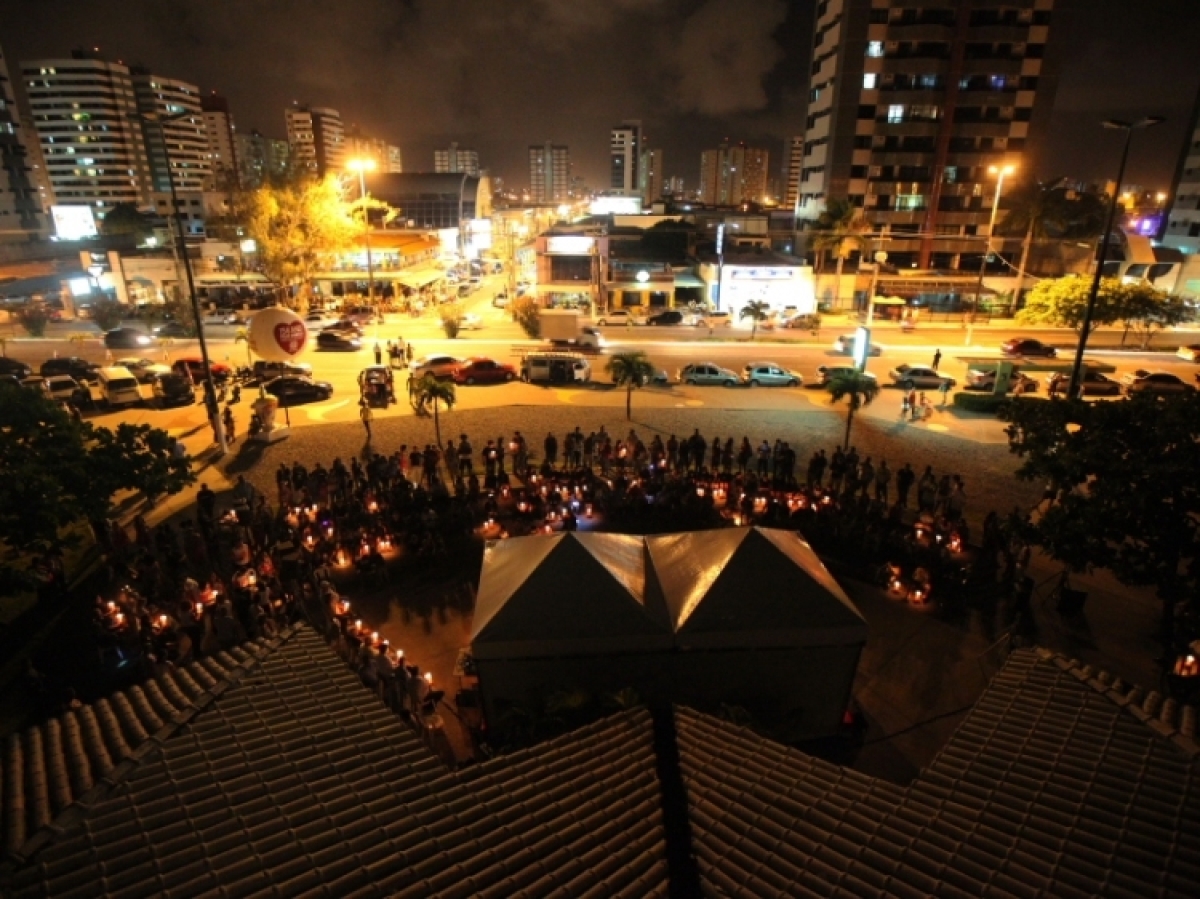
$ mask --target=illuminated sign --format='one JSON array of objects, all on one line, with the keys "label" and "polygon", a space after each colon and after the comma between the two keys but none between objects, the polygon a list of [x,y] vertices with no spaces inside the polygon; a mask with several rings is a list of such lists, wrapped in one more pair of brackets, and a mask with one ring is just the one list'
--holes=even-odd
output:
[{"label": "illuminated sign", "polygon": [[741,280],[745,279],[756,280],[776,280],[791,279],[797,276],[798,270],[791,268],[744,268],[726,267],[731,280]]},{"label": "illuminated sign", "polygon": [[585,236],[552,236],[546,238],[546,254],[574,255],[590,255],[594,244],[593,238]]},{"label": "illuminated sign", "polygon": [[642,201],[640,197],[609,196],[595,198],[591,203],[589,209],[591,215],[606,215],[610,214],[623,215],[637,215],[642,213]]},{"label": "illuminated sign", "polygon": [[870,347],[870,337],[871,333],[870,329],[861,326],[856,329],[853,352],[853,359],[857,368],[861,370],[865,369]]},{"label": "illuminated sign", "polygon": [[98,232],[92,208],[88,206],[71,206],[53,205],[50,210],[55,229],[55,235],[58,240],[78,240],[89,239],[98,237]]}]

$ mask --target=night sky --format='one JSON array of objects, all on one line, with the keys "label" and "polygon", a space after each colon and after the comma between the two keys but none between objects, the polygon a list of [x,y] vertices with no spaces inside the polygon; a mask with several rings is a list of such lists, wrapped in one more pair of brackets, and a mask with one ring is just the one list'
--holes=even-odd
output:
[{"label": "night sky", "polygon": [[[432,170],[432,150],[453,140],[479,149],[482,163],[517,187],[527,183],[527,144],[549,140],[570,145],[575,171],[597,188],[606,185],[609,128],[624,118],[642,118],[652,144],[665,148],[667,173],[696,186],[700,151],[725,137],[770,146],[773,174],[779,171],[784,138],[802,131],[813,0],[207,0],[0,0],[0,42],[11,65],[22,59],[68,56],[72,47],[97,44],[106,55],[216,90],[229,98],[238,128],[284,137],[283,108],[293,100],[338,108],[345,121],[402,146],[406,171]],[[1098,129],[1103,118],[1165,114],[1170,122],[1137,137],[1128,180],[1156,190],[1168,187],[1200,80],[1200,0],[1075,0],[1081,8],[1071,35],[1054,121],[1037,176],[1111,177],[1119,151],[1119,136]]]}]

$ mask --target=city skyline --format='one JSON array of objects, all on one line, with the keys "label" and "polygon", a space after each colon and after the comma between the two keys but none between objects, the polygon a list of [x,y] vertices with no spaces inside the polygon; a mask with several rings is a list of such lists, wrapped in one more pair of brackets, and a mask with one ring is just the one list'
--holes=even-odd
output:
[{"label": "city skyline", "polygon": [[[526,180],[528,145],[548,140],[572,146],[575,171],[597,189],[607,184],[611,123],[639,117],[668,162],[663,176],[694,180],[701,150],[725,140],[763,146],[775,160],[783,158],[790,135],[803,132],[814,7],[810,0],[762,0],[740,4],[727,0],[626,0],[586,15],[556,8],[541,0],[523,0],[502,10],[465,1],[397,10],[379,0],[356,0],[346,12],[301,5],[285,21],[270,17],[254,4],[221,17],[200,8],[168,17],[143,0],[117,7],[107,0],[83,0],[69,19],[31,3],[0,13],[0,29],[9,61],[68,56],[76,45],[100,46],[101,53],[228,96],[238,129],[282,138],[282,112],[294,102],[338,109],[346,123],[401,147],[412,159],[430,159],[434,150],[453,141],[476,148],[492,172],[515,185]],[[1199,82],[1185,50],[1200,34],[1200,8],[1179,0],[1159,0],[1148,11],[1110,0],[1096,0],[1073,22],[1058,97],[1035,175],[1101,179],[1116,151],[1103,140],[1079,139],[1104,118],[1158,113],[1169,121],[1142,142],[1130,163],[1130,180],[1165,188],[1169,183]],[[415,47],[452,24],[463,23],[461,48],[442,61]],[[596,65],[597,54],[615,55],[618,65]],[[505,41],[483,41],[499,30]]]}]

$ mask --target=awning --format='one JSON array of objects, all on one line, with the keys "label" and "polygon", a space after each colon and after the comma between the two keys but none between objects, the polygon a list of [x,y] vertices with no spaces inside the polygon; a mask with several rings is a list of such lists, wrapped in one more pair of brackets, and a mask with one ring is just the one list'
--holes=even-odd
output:
[{"label": "awning", "polygon": [[540,284],[534,285],[534,291],[539,294],[560,293],[568,294],[573,293],[587,294],[593,292],[595,286],[590,282],[585,281],[572,284]]},{"label": "awning", "polygon": [[445,274],[441,269],[433,268],[403,270],[394,276],[395,280],[407,287],[419,289],[444,278]]},{"label": "awning", "polygon": [[887,297],[877,296],[872,301],[874,305],[881,306],[900,306],[907,305],[907,301],[899,297]]},{"label": "awning", "polygon": [[674,280],[674,286],[677,288],[705,288],[707,283],[695,275],[689,273],[687,274],[676,274]]}]

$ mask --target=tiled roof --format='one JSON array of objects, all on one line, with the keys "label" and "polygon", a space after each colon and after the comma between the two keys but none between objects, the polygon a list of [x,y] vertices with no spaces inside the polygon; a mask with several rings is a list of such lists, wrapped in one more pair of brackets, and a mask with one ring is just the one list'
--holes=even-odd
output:
[{"label": "tiled roof", "polygon": [[[78,794],[72,818],[59,820],[40,852],[15,873],[10,884],[14,897],[261,895],[396,896],[665,896],[666,862],[649,714],[629,712],[541,746],[455,774],[445,771],[415,735],[370,695],[321,640],[305,627],[291,633],[236,678],[225,676],[207,687],[223,694],[171,736],[148,749],[127,770],[109,769],[104,790]],[[132,721],[120,721],[122,734],[97,714],[110,755],[124,756]],[[28,803],[35,828],[57,811],[59,798]],[[92,779],[103,778],[106,763],[91,757]],[[38,781],[29,767],[24,783]]]},{"label": "tiled roof", "polygon": [[1109,696],[1104,682],[1081,675],[1083,670],[1047,653],[1015,652],[937,759],[910,787],[903,789],[831,765],[688,710],[678,711],[680,752],[691,805],[693,840],[707,891],[721,896],[1035,896],[1194,896],[1200,879],[1200,769],[1195,754],[1122,708],[1123,692]]}]

